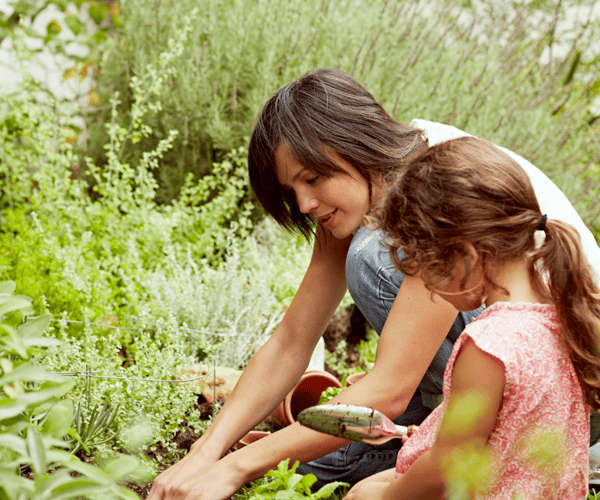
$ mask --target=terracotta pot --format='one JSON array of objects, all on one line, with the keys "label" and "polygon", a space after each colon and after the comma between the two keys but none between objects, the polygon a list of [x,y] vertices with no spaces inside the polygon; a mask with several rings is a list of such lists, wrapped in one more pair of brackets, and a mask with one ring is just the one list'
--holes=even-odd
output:
[{"label": "terracotta pot", "polygon": [[366,372],[362,371],[364,372],[359,372],[348,375],[345,380],[347,387],[351,386],[354,383],[363,378],[366,374]]},{"label": "terracotta pot", "polygon": [[298,414],[303,410],[307,408],[318,404],[322,392],[329,387],[342,387],[340,381],[332,375],[324,371],[307,371],[302,376],[299,382],[272,413],[271,416],[275,424],[281,426],[286,426],[295,422]]},{"label": "terracotta pot", "polygon": [[237,444],[236,449],[240,449],[247,445],[248,445],[262,438],[271,434],[270,432],[266,431],[259,431],[253,430],[240,439]]}]

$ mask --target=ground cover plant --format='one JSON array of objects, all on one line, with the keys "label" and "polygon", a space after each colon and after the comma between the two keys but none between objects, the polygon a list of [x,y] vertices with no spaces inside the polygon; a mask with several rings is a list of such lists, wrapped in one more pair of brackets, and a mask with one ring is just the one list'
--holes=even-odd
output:
[{"label": "ground cover plant", "polygon": [[107,498],[136,499],[136,495],[128,489],[118,485],[117,481],[137,470],[139,465],[135,458],[123,456],[106,461],[103,470],[81,461],[68,451],[68,446],[64,439],[67,435],[80,439],[71,427],[74,410],[72,400],[62,398],[72,389],[73,381],[50,372],[35,362],[40,353],[50,346],[57,345],[59,341],[44,335],[50,320],[49,314],[28,318],[33,313],[30,297],[14,295],[16,283],[4,280],[0,285],[0,399],[0,497],[9,500],[46,499]]},{"label": "ground cover plant", "polygon": [[[96,28],[106,34],[92,39],[79,30],[92,49],[89,59],[77,61],[77,69],[94,75],[96,99],[79,109],[82,127],[73,126],[73,107],[52,98],[36,81],[0,98],[0,280],[14,280],[17,294],[31,297],[34,315],[50,314],[47,335],[62,343],[37,353],[34,363],[56,376],[67,373],[72,386],[59,397],[74,415],[65,442],[80,459],[93,462],[118,452],[152,459],[141,463],[148,477],[179,458],[209,423],[214,410],[198,397],[202,380],[185,381],[185,366],[200,362],[242,369],[258,345],[273,331],[292,297],[310,257],[310,248],[300,236],[285,234],[262,216],[247,185],[245,146],[256,111],[274,89],[305,72],[328,64],[354,73],[401,122],[417,117],[450,123],[517,151],[552,176],[598,235],[599,110],[593,106],[600,87],[596,74],[599,57],[588,52],[599,26],[583,21],[560,39],[557,26],[570,2],[539,2],[502,9],[490,2],[305,1],[294,5],[236,0],[164,3],[138,0],[120,6],[50,0],[43,2],[20,2],[20,18],[0,22],[3,37],[13,37],[19,48],[20,26],[45,5],[60,3],[97,16]],[[340,377],[372,366],[377,341],[370,333],[363,342],[348,339],[348,330],[338,329],[328,346],[328,369]],[[544,56],[560,42],[569,46],[564,55],[544,61]],[[54,24],[46,41],[60,52],[61,38],[53,35]],[[352,304],[347,296],[335,321],[349,312]],[[82,28],[70,17],[64,31]],[[142,496],[145,486],[129,486]],[[265,487],[260,494],[282,493]]]}]

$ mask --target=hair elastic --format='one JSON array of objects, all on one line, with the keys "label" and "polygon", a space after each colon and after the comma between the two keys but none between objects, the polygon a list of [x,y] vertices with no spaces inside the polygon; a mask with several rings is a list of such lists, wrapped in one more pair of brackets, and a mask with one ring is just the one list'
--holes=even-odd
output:
[{"label": "hair elastic", "polygon": [[537,230],[544,231],[545,233],[546,227],[546,222],[548,217],[545,213],[544,215],[542,215],[541,219],[537,227]]}]

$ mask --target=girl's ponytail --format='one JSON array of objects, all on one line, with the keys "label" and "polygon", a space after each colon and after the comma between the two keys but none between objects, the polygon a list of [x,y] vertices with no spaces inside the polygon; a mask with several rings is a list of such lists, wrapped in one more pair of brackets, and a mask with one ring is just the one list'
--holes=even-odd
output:
[{"label": "girl's ponytail", "polygon": [[[600,409],[600,296],[581,247],[579,235],[573,227],[559,220],[542,218],[537,228],[545,233],[544,241],[533,253],[531,270],[534,283],[539,294],[546,297],[555,305],[564,342],[577,374],[587,403],[595,410]],[[548,280],[548,289],[540,278],[540,271]]]}]

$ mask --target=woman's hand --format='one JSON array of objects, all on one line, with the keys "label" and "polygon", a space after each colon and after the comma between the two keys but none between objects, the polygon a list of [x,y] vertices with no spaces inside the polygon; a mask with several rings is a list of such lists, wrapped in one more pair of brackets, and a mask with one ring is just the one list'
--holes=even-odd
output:
[{"label": "woman's hand", "polygon": [[177,463],[156,477],[146,500],[224,500],[229,498],[244,485],[244,479],[237,476],[235,467],[228,467],[224,460],[215,461],[207,459],[199,454],[192,452]]}]

